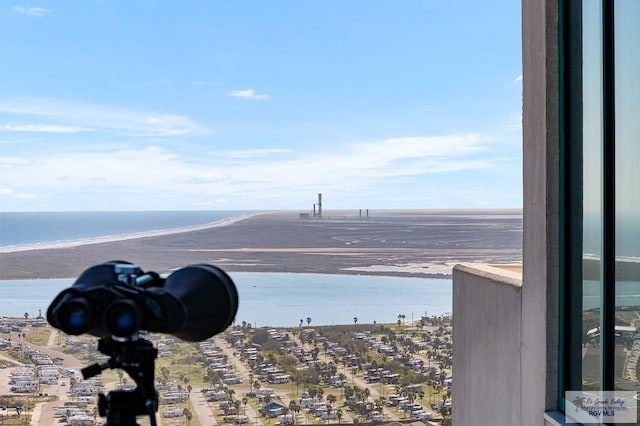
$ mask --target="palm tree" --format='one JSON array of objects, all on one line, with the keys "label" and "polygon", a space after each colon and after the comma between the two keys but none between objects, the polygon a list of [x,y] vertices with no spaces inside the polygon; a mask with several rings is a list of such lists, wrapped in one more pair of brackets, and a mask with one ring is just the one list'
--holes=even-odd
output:
[{"label": "palm tree", "polygon": [[291,400],[289,404],[289,410],[293,412],[294,412],[294,425],[296,422],[296,417],[299,412],[300,412],[301,408],[299,404],[295,401]]},{"label": "palm tree", "polygon": [[263,401],[263,411],[266,413],[264,414],[268,414],[267,410],[266,412],[266,407],[269,405],[272,400],[271,395],[268,394],[264,396]]},{"label": "palm tree", "polygon": [[355,390],[354,387],[350,386],[345,386],[343,390],[345,399],[349,399],[355,394]]},{"label": "palm tree", "polygon": [[328,394],[326,400],[327,398],[327,403],[328,401],[331,407],[337,400],[337,399],[336,395],[332,394]]},{"label": "palm tree", "polygon": [[242,400],[242,402],[244,410],[244,414],[246,415],[246,406],[248,402],[248,398],[247,397],[243,397]]},{"label": "palm tree", "polygon": [[346,383],[347,376],[343,373],[339,373],[338,375],[338,379],[343,383]]},{"label": "palm tree", "polygon": [[300,328],[303,324],[304,320],[302,319],[300,319]]},{"label": "palm tree", "polygon": [[255,381],[253,384],[253,388],[257,389],[256,390],[255,397],[257,403],[258,393],[258,392],[261,386],[261,383],[259,381]]},{"label": "palm tree", "polygon": [[306,320],[308,325],[310,325],[310,324],[312,320],[310,317],[307,317]]},{"label": "palm tree", "polygon": [[314,387],[312,387],[308,389],[308,393],[311,398],[315,398],[316,397],[318,392],[318,388]]},{"label": "palm tree", "polygon": [[161,366],[160,371],[162,378],[163,384],[165,384],[169,381],[170,371],[167,367],[162,367]]},{"label": "palm tree", "polygon": [[192,420],[193,415],[191,412],[188,408],[184,408],[183,411],[183,413],[187,420],[187,425],[189,425],[191,420]]}]

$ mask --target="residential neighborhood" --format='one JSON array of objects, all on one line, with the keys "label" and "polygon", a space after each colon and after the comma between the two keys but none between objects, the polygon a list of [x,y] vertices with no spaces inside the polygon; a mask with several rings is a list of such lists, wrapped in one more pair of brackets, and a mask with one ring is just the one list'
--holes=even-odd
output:
[{"label": "residential neighborhood", "polygon": [[[191,343],[169,336],[151,333],[143,335],[158,350],[155,378],[158,401],[157,424],[249,424],[253,425],[288,424],[414,423],[443,425],[450,424],[451,401],[451,316],[425,317],[411,324],[404,324],[400,315],[397,324],[358,324],[335,326],[311,326],[311,321],[290,328],[254,328],[248,323],[235,324],[223,333],[205,341]],[[0,395],[2,424],[25,424],[25,415],[31,425],[61,424],[86,425],[103,423],[96,403],[99,395],[115,390],[135,389],[135,382],[121,370],[107,370],[88,380],[83,380],[80,370],[90,364],[107,362],[109,358],[96,350],[96,338],[89,336],[68,336],[50,327],[40,318],[9,319],[3,317],[0,321]]]}]

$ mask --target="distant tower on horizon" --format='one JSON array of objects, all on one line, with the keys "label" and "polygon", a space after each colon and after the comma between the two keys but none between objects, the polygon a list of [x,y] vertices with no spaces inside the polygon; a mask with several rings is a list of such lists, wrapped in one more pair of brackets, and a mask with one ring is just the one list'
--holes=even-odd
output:
[{"label": "distant tower on horizon", "polygon": [[[313,218],[321,219],[322,217],[322,195],[320,192],[318,195],[318,202],[313,204]],[[317,205],[317,210],[316,208]]]}]

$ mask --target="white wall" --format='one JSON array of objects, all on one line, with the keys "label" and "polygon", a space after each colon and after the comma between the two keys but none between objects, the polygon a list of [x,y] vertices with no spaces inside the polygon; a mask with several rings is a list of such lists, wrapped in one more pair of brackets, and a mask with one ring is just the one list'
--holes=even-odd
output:
[{"label": "white wall", "polygon": [[521,332],[522,298],[520,274],[491,266],[466,264],[454,266],[453,278],[453,425],[520,425],[521,411],[520,391],[521,383]]}]

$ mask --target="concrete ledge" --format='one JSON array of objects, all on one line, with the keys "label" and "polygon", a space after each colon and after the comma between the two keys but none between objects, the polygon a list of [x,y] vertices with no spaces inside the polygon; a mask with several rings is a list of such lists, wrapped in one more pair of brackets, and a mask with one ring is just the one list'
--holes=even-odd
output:
[{"label": "concrete ledge", "polygon": [[453,275],[453,390],[453,420],[455,425],[466,425],[477,424],[480,418],[482,424],[495,425],[519,425],[521,421],[520,399],[521,377],[521,346],[522,279],[518,272],[484,264],[463,264],[454,266]]},{"label": "concrete ledge", "polygon": [[454,273],[457,271],[492,281],[497,284],[501,284],[513,286],[520,288],[522,285],[522,273],[512,270],[518,267],[510,264],[503,267],[496,265],[481,264],[467,263],[454,265],[453,269]]}]

